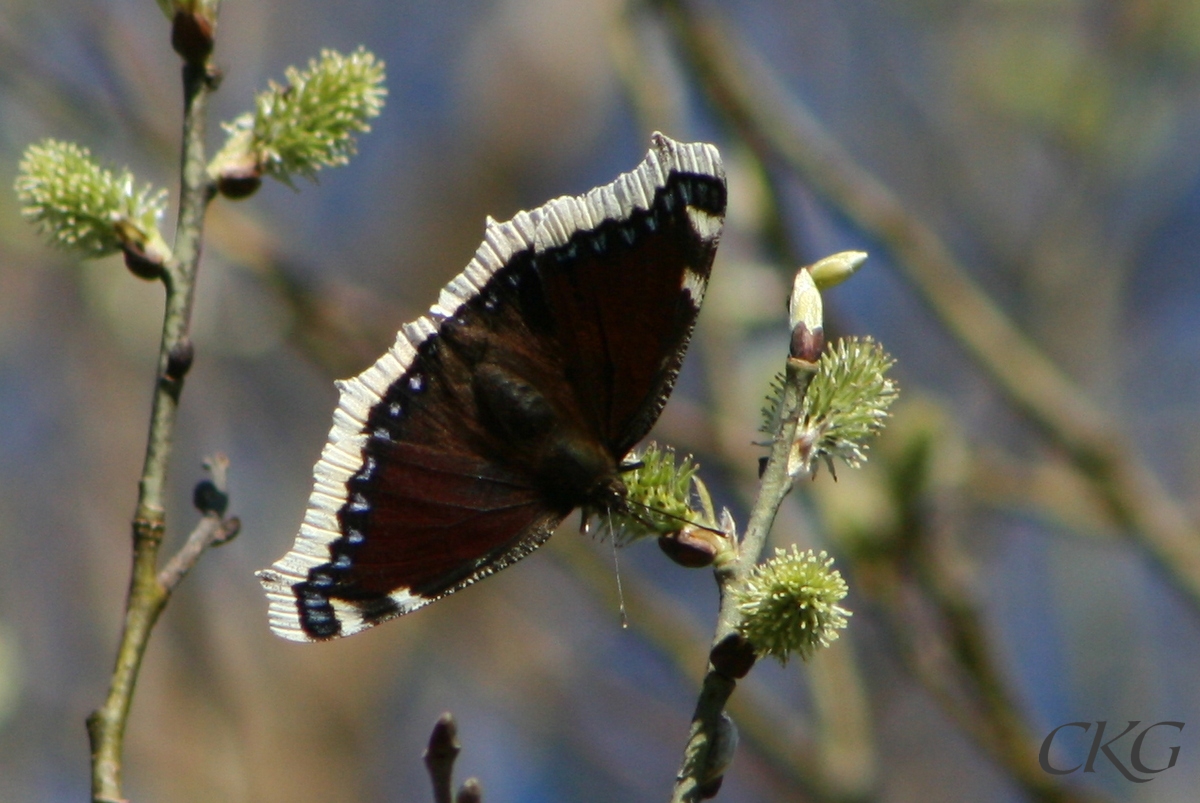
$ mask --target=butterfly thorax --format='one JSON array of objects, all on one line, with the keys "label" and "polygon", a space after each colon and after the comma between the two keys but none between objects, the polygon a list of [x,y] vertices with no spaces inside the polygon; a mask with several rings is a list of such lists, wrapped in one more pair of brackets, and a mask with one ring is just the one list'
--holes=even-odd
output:
[{"label": "butterfly thorax", "polygon": [[624,503],[625,487],[619,477],[617,460],[597,438],[589,435],[530,382],[509,369],[493,363],[484,362],[474,366],[472,387],[484,426],[502,447],[501,460],[518,463],[531,471],[535,482],[553,508],[564,516],[575,508],[583,506],[599,510],[616,509]]}]

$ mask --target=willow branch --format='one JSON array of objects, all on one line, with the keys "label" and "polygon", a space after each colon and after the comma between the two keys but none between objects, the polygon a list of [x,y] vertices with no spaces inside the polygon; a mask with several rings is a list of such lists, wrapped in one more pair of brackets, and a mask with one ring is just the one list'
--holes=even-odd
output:
[{"label": "willow branch", "polygon": [[[730,590],[748,577],[757,564],[781,504],[793,486],[793,479],[788,470],[789,456],[793,446],[805,392],[816,369],[816,364],[794,359],[788,359],[784,394],[780,410],[780,426],[774,437],[771,453],[761,479],[759,495],[753,508],[736,560],[714,572],[722,595],[713,645],[714,651],[727,638],[735,634],[742,617]],[[725,706],[736,686],[736,679],[716,669],[710,659],[694,714],[681,768],[677,776],[671,803],[694,803],[708,796],[707,784],[718,779],[712,776],[713,754]]]},{"label": "willow branch", "polygon": [[780,159],[870,236],[886,246],[906,276],[945,327],[957,338],[1013,405],[1066,453],[1078,471],[1088,478],[1129,536],[1142,546],[1199,611],[1200,604],[1200,531],[1127,442],[1123,427],[1102,411],[1031,342],[973,281],[942,239],[874,175],[858,164],[747,48],[737,46],[728,36],[729,27],[685,0],[657,0],[708,97],[738,133],[762,158]]},{"label": "willow branch", "polygon": [[[165,531],[164,489],[180,395],[193,355],[189,332],[205,210],[215,191],[207,176],[204,141],[207,100],[215,84],[206,61],[186,63],[183,70],[185,108],[183,134],[180,208],[172,257],[165,263],[162,278],[167,293],[147,445],[132,526],[133,542],[133,564],[122,633],[108,695],[103,705],[88,718],[92,757],[92,803],[118,803],[123,800],[121,775],[124,735],[138,674],[152,628],[168,599],[172,586],[165,585],[158,572],[159,554]],[[187,567],[179,563],[167,578],[181,577]],[[216,538],[218,528],[213,528],[205,538]]]}]

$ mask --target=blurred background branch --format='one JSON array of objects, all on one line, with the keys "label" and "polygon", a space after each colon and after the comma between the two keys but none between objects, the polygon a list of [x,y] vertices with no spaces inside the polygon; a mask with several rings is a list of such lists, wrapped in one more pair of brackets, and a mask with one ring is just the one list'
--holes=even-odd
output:
[{"label": "blurred background branch", "polygon": [[1006,397],[1072,459],[1077,469],[1090,479],[1121,526],[1156,559],[1163,571],[1200,607],[1200,530],[1164,489],[1119,425],[1102,411],[1037,348],[968,275],[941,238],[880,181],[859,165],[797,100],[789,95],[748,49],[733,44],[726,33],[731,28],[711,11],[698,12],[699,5],[685,0],[659,0],[680,39],[682,48],[708,97],[763,162],[779,157],[870,237],[882,242],[944,325],[988,373]]}]

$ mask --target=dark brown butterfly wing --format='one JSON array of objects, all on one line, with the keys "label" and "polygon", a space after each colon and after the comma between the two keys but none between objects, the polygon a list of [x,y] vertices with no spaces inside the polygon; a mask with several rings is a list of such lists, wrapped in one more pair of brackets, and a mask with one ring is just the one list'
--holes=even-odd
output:
[{"label": "dark brown butterfly wing", "polygon": [[404,614],[510,564],[542,544],[565,515],[616,476],[619,460],[653,425],[673,385],[705,288],[724,212],[725,184],[719,157],[712,145],[680,144],[656,134],[655,146],[639,168],[579,198],[560,198],[501,225],[489,220],[485,240],[467,269],[450,283],[428,315],[404,327],[391,350],[364,373],[339,385],[341,396],[328,443],[316,468],[308,512],[292,550],[259,576],[268,592],[272,630],[292,640],[317,640],[355,633],[385,619]]}]

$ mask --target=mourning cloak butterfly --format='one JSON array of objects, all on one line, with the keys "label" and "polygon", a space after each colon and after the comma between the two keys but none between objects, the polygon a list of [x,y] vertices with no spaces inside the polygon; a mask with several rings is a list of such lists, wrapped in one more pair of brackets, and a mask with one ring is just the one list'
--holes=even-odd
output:
[{"label": "mourning cloak butterfly", "polygon": [[447,285],[427,315],[403,327],[391,349],[358,377],[336,383],[341,395],[327,443],[316,466],[310,504],[292,550],[259,576],[269,598],[271,630],[283,638],[305,642],[349,635],[423,606],[513,563],[540,546],[574,508],[596,511],[622,509],[625,499],[621,461],[656,421],[672,389],[704,295],[724,216],[727,192],[720,155],[711,144],[682,144],[656,133],[648,156],[635,170],[580,197],[561,197],[503,223],[487,221],[484,242],[466,269]]}]

